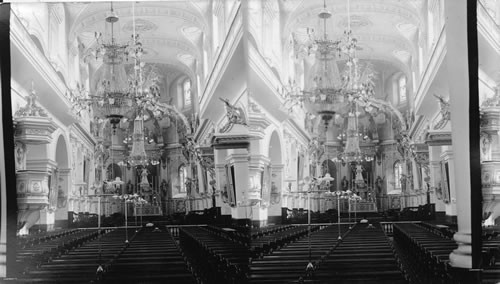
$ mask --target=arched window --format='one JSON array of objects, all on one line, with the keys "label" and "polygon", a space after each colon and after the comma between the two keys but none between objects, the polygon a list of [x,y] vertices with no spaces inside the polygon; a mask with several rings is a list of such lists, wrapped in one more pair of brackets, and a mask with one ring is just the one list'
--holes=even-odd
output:
[{"label": "arched window", "polygon": [[400,161],[396,161],[394,164],[394,168],[393,169],[394,173],[395,185],[395,189],[401,189],[401,183],[402,169],[402,165]]},{"label": "arched window", "polygon": [[186,192],[186,184],[187,173],[187,169],[185,165],[181,165],[179,168],[179,192]]},{"label": "arched window", "polygon": [[183,100],[183,107],[185,108],[190,106],[191,104],[191,83],[190,79],[186,79],[182,84]]},{"label": "arched window", "polygon": [[407,92],[406,85],[407,83],[406,76],[402,75],[398,80],[398,103],[401,104],[405,103],[407,99]]}]

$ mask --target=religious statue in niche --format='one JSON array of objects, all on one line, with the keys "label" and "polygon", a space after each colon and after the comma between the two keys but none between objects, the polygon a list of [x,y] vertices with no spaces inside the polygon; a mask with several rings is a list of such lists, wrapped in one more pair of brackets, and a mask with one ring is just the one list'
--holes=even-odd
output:
[{"label": "religious statue in niche", "polygon": [[407,178],[405,174],[401,174],[400,180],[400,184],[402,192],[406,192]]},{"label": "religious statue in niche", "polygon": [[362,173],[363,173],[364,169],[362,165],[358,164],[357,166],[356,164],[356,169],[355,182],[358,188],[364,188],[366,184],[365,183]]},{"label": "religious statue in niche", "polygon": [[166,180],[164,179],[163,179],[161,184],[160,185],[161,195],[165,197],[168,197],[168,184]]},{"label": "religious statue in niche", "polygon": [[343,191],[347,191],[349,188],[349,182],[346,177],[347,176],[343,176],[342,180],[341,181],[341,187]]},{"label": "religious statue in niche", "polygon": [[443,198],[443,192],[442,188],[441,181],[439,181],[437,187],[435,188],[436,194],[436,196],[438,200],[442,200]]},{"label": "religious statue in niche", "polygon": [[186,193],[187,197],[191,197],[192,196],[192,192],[193,180],[191,178],[187,177],[185,183]]},{"label": "religious statue in niche", "polygon": [[378,175],[375,181],[375,185],[377,190],[377,194],[379,195],[382,194],[383,184],[383,179],[379,176]]},{"label": "religious statue in niche", "polygon": [[126,186],[127,194],[133,194],[134,190],[134,186],[131,182],[131,180],[128,180],[128,182]]},{"label": "religious statue in niche", "polygon": [[144,167],[141,172],[141,186],[148,185],[149,185],[149,182],[147,177],[149,173],[149,171]]},{"label": "religious statue in niche", "polygon": [[233,105],[231,105],[227,99],[219,98],[223,103],[224,101],[225,106],[227,121],[225,125],[219,130],[219,132],[224,133],[230,131],[235,124],[239,124],[241,125],[248,126],[245,120],[244,113],[243,109],[240,107],[236,107]]}]

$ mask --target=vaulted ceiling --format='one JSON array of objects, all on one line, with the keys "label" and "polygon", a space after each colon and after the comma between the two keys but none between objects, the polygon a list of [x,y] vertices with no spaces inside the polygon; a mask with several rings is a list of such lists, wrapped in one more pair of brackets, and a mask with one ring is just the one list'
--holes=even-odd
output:
[{"label": "vaulted ceiling", "polygon": [[[200,59],[202,52],[201,38],[203,32],[208,28],[206,13],[208,1],[177,1],[175,2],[113,2],[113,9],[120,19],[115,26],[114,32],[118,42],[129,42],[134,31],[140,36],[140,40],[143,44],[145,51],[144,61],[152,63],[160,63],[178,70],[184,73],[192,75],[195,61]],[[69,18],[68,25],[69,35],[68,39],[71,43],[76,36],[87,50],[95,44],[95,32],[105,32],[105,17],[111,8],[111,4],[106,2],[98,3],[65,3]]]},{"label": "vaulted ceiling", "polygon": [[358,39],[358,50],[357,54],[360,59],[375,60],[374,63],[381,62],[379,69],[389,64],[403,72],[408,72],[411,65],[411,58],[416,56],[418,51],[416,43],[416,36],[422,21],[420,13],[422,0],[349,0],[329,0],[325,2],[321,0],[282,0],[281,9],[287,13],[287,17],[284,26],[285,35],[294,33],[297,39],[303,41],[307,40],[307,29],[314,28],[316,33],[323,33],[323,23],[319,21],[318,14],[325,3],[328,10],[332,13],[332,17],[327,20],[327,32],[330,39],[339,39],[348,28],[348,14],[350,17],[350,26],[354,37]]}]

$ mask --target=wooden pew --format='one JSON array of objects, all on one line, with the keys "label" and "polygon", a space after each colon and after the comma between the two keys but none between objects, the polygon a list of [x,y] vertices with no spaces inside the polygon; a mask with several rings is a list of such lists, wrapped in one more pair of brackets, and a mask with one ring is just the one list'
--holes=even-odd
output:
[{"label": "wooden pew", "polygon": [[304,276],[305,277],[323,284],[329,281],[337,283],[344,281],[359,283],[371,282],[376,281],[376,282],[407,283],[404,275],[400,268],[392,248],[379,224],[374,224],[372,228],[368,228],[366,224],[356,224],[352,230],[327,258],[320,262],[315,270],[310,277]]},{"label": "wooden pew", "polygon": [[151,228],[145,228],[139,232],[130,245],[110,267],[107,272],[103,275],[103,281],[107,283],[136,283],[140,282],[149,283],[197,283],[185,261],[184,257],[170,234],[166,228],[158,232]]},{"label": "wooden pew", "polygon": [[230,240],[219,234],[214,233],[212,230],[201,227],[185,227],[180,230],[180,246],[186,254],[190,263],[191,263],[203,281],[210,283],[241,283],[245,281],[248,268],[248,262],[250,258],[250,252],[248,247],[239,242]]},{"label": "wooden pew", "polygon": [[[310,238],[305,234],[300,240],[290,243],[268,255],[266,255],[259,259],[253,259],[250,265],[249,279],[249,283],[286,283],[295,281],[304,274],[305,269],[310,260],[312,262],[317,262],[338,244],[338,227],[335,225],[311,233]],[[345,234],[348,229],[348,225],[341,225],[341,231]]]},{"label": "wooden pew", "polygon": [[[80,247],[73,249],[68,253],[54,258],[49,262],[41,265],[37,268],[26,272],[22,278],[18,279],[18,283],[88,283],[97,279],[97,268],[101,263],[104,268],[117,258],[127,245],[124,244],[125,236],[125,229],[116,229],[110,230],[99,239],[95,238],[91,241],[83,244]],[[133,229],[129,229],[129,235],[133,237]],[[100,261],[99,260],[99,248],[101,248]]]},{"label": "wooden pew", "polygon": [[442,234],[418,225],[410,223],[399,223],[394,225],[394,243],[409,274],[413,281],[436,282],[441,282],[446,283],[451,281],[451,277],[448,271],[449,254],[457,248],[457,244],[452,240],[446,237]]}]

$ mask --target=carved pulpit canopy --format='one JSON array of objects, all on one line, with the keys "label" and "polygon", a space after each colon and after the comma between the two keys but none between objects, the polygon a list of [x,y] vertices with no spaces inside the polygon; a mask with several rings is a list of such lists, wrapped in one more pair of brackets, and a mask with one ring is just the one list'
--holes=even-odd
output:
[{"label": "carved pulpit canopy", "polygon": [[30,94],[27,98],[27,104],[15,112],[14,117],[15,133],[14,131],[15,140],[25,144],[46,144],[51,142],[52,140],[51,134],[56,130],[56,126],[44,109],[37,105],[37,96],[32,83],[32,89]]}]

